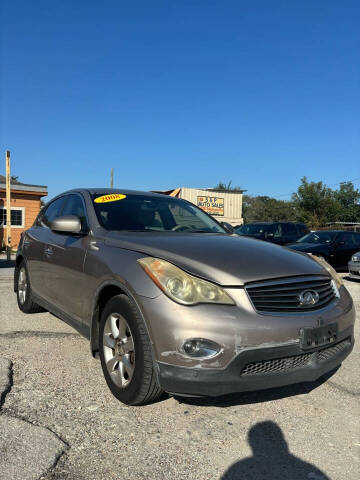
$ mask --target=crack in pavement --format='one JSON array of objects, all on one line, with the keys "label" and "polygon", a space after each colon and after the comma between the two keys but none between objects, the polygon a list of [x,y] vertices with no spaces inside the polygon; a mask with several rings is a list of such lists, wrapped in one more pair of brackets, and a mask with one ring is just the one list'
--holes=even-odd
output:
[{"label": "crack in pavement", "polygon": [[10,360],[0,357],[0,391],[1,395],[0,406],[0,429],[2,433],[0,439],[0,480],[22,480],[26,478],[29,480],[35,480],[50,472],[54,469],[62,455],[70,448],[70,444],[64,440],[55,432],[48,427],[30,421],[25,417],[18,414],[11,408],[3,408],[6,398],[11,391],[14,385],[13,374],[13,364]]},{"label": "crack in pavement", "polygon": [[7,366],[8,373],[7,378],[5,381],[0,379],[0,388],[1,392],[0,399],[0,413],[1,413],[3,405],[4,405],[6,396],[10,392],[13,385],[13,364],[10,360],[4,359],[2,360],[8,362],[8,368]]}]

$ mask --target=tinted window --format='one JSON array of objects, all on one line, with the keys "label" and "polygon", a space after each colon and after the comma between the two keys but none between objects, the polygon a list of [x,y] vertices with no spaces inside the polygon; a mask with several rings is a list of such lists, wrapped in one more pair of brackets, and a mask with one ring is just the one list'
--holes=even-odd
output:
[{"label": "tinted window", "polygon": [[307,235],[305,234],[309,233],[309,229],[303,224],[298,224],[297,226],[298,230],[298,234],[302,236]]},{"label": "tinted window", "polygon": [[360,233],[354,233],[354,237],[355,241],[357,247],[360,247]]},{"label": "tinted window", "polygon": [[268,233],[274,233],[275,231],[274,225],[270,224],[267,224],[258,223],[254,224],[249,224],[243,225],[235,231],[237,232],[235,233],[246,235],[254,235]]},{"label": "tinted window", "polygon": [[92,195],[94,208],[100,223],[106,230],[145,231],[202,232],[207,233],[214,232],[225,233],[221,226],[201,210],[188,202],[170,197],[161,197],[141,195],[134,195],[128,194],[124,198],[113,201],[101,202],[95,200],[103,195]]},{"label": "tinted window", "polygon": [[336,232],[326,231],[318,231],[316,232],[312,232],[299,239],[297,242],[302,243],[326,244],[328,244],[332,243],[335,239],[337,235],[337,233]]},{"label": "tinted window", "polygon": [[76,216],[81,219],[82,231],[87,230],[87,226],[86,215],[84,205],[82,200],[79,195],[72,194],[66,196],[66,203],[63,209],[62,214],[63,216],[68,215],[72,215]]},{"label": "tinted window", "polygon": [[62,214],[62,210],[65,202],[65,197],[61,197],[50,203],[46,208],[46,209],[42,215],[40,216],[39,221],[44,223],[45,225],[50,226],[50,222],[52,222],[56,218]]},{"label": "tinted window", "polygon": [[340,234],[337,240],[340,242],[345,242],[345,245],[347,245],[351,247],[357,247],[359,244],[359,239],[360,235],[354,232],[345,232]]},{"label": "tinted window", "polygon": [[282,224],[282,229],[283,235],[297,235],[297,231],[295,225],[290,223],[284,223],[286,224]]}]

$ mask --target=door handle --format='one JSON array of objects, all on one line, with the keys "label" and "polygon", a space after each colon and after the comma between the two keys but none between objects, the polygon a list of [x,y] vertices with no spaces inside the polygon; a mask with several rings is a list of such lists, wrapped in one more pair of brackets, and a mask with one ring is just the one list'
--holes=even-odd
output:
[{"label": "door handle", "polygon": [[50,256],[53,254],[53,251],[51,247],[46,247],[44,251],[45,255]]}]

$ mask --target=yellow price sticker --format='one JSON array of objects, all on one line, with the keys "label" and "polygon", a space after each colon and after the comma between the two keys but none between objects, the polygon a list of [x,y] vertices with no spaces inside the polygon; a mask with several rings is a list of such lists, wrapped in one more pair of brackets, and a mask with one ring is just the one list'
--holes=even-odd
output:
[{"label": "yellow price sticker", "polygon": [[94,201],[96,203],[104,203],[117,201],[126,198],[126,195],[122,194],[108,194],[96,198]]}]

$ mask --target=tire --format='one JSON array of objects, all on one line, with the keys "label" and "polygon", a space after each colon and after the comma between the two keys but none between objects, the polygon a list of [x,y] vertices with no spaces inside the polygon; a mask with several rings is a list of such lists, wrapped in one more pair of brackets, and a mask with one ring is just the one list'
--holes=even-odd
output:
[{"label": "tire", "polygon": [[100,358],[104,376],[110,390],[117,399],[128,405],[140,405],[153,402],[159,398],[163,393],[158,381],[153,361],[151,344],[143,321],[133,301],[125,295],[117,295],[108,301],[101,315],[99,334],[99,346]]},{"label": "tire", "polygon": [[21,311],[25,313],[37,313],[42,312],[45,310],[32,300],[32,295],[30,282],[26,265],[24,261],[19,264],[16,281],[16,288],[17,300],[18,306]]}]

